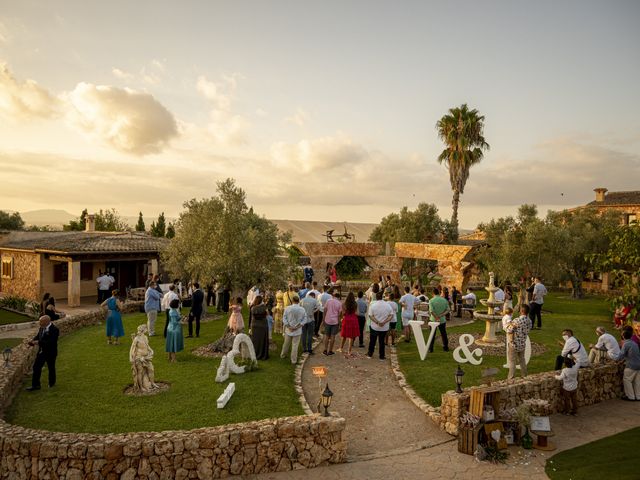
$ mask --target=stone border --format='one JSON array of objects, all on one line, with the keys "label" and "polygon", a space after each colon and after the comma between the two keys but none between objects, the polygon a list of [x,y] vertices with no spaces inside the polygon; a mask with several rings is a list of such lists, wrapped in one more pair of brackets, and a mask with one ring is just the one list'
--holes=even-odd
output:
[{"label": "stone border", "polygon": [[[71,479],[94,478],[152,479],[165,478],[218,478],[236,474],[265,473],[307,468],[344,462],[346,457],[345,419],[333,413],[329,417],[313,414],[204,428],[186,431],[142,432],[115,434],[63,433],[36,430],[10,424],[0,418],[0,478],[64,478]],[[15,348],[12,362],[0,375],[0,410],[6,408],[23,384],[24,376],[30,372],[36,351],[25,342]],[[88,325],[93,325],[103,322],[105,313],[101,310],[66,317],[55,322],[63,335]],[[128,302],[123,309],[123,313],[138,312],[141,302]],[[296,378],[300,383],[305,357],[296,368]],[[301,402],[304,408],[306,401],[302,392]]]},{"label": "stone border", "polygon": [[30,329],[38,327],[38,320],[33,320],[28,322],[14,323],[5,324],[0,326],[0,333],[22,330]]},{"label": "stone border", "polygon": [[[304,366],[307,360],[311,356],[307,353],[304,353],[296,366],[294,377],[294,387],[299,396],[299,400],[302,407],[306,415],[313,415],[315,414],[308,403],[305,396],[302,384],[302,374]],[[312,350],[315,350],[316,347],[322,343],[322,337],[318,337],[315,341],[312,342]]]}]

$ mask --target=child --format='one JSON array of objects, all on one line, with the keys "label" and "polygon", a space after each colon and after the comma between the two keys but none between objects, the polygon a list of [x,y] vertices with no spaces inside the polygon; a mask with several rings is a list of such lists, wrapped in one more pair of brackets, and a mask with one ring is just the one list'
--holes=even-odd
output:
[{"label": "child", "polygon": [[513,309],[509,307],[504,308],[504,315],[501,322],[502,327],[503,331],[507,332],[506,331],[506,327],[512,320]]},{"label": "child", "polygon": [[242,332],[244,328],[244,324],[242,314],[242,307],[243,301],[242,297],[237,297],[235,304],[231,305],[230,309],[231,311],[228,322],[228,328],[233,334],[237,334]]},{"label": "child", "polygon": [[563,381],[562,393],[564,404],[564,415],[577,415],[577,398],[578,376],[578,365],[573,360],[573,359],[567,356],[568,357],[564,357],[564,367],[561,371],[560,375],[556,375],[555,378]]}]

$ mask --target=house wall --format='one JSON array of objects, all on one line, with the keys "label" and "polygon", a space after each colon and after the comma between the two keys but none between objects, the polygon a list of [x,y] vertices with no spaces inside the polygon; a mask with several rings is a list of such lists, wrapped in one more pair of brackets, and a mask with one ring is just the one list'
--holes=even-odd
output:
[{"label": "house wall", "polygon": [[3,250],[0,253],[1,258],[13,258],[13,278],[0,278],[0,291],[4,296],[11,295],[19,296],[34,301],[39,301],[40,297],[40,255],[34,253]]},{"label": "house wall", "polygon": [[[68,298],[68,282],[54,282],[54,264],[64,262],[56,262],[46,259],[42,259],[42,270],[40,295],[40,299],[45,292],[50,293],[56,300]],[[93,265],[92,279],[81,281],[81,296],[97,296],[97,289],[96,278],[99,270],[105,271],[105,262],[91,262]]]}]

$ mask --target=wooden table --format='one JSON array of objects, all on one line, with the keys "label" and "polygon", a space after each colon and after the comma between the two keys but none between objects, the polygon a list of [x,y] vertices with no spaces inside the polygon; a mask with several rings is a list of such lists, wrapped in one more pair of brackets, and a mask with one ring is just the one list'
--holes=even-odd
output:
[{"label": "wooden table", "polygon": [[547,451],[551,451],[557,448],[554,443],[548,440],[548,437],[552,437],[556,434],[552,431],[546,431],[532,430],[530,431],[536,435],[536,441],[533,446],[536,449]]}]

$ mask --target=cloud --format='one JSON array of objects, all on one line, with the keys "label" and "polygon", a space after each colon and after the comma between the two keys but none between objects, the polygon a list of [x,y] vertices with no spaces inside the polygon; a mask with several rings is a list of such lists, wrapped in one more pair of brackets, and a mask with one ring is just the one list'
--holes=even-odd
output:
[{"label": "cloud", "polygon": [[223,76],[220,82],[211,81],[202,75],[197,78],[196,87],[198,92],[213,105],[209,113],[210,121],[206,127],[206,131],[218,144],[232,146],[242,145],[248,143],[248,134],[251,124],[246,117],[233,111],[232,105],[235,100],[235,95],[239,79],[243,78],[238,74]]},{"label": "cloud", "polygon": [[113,75],[118,78],[124,80],[131,81],[134,77],[134,75],[130,73],[114,67],[112,70]]},{"label": "cloud", "polygon": [[141,67],[137,73],[130,72],[117,67],[112,67],[112,74],[119,79],[131,83],[135,82],[141,84],[156,85],[162,82],[162,76],[166,70],[166,66],[164,62],[157,59],[153,59],[148,64]]},{"label": "cloud", "polygon": [[38,85],[36,81],[29,79],[21,82],[15,78],[7,65],[0,62],[0,112],[6,116],[12,118],[20,118],[24,119],[35,118],[46,118],[54,116],[57,112],[58,102],[47,90]]},{"label": "cloud", "polygon": [[268,112],[261,108],[257,108],[255,112],[256,116],[260,117],[264,117],[268,116]]},{"label": "cloud", "polygon": [[150,94],[136,91],[127,88],[123,89],[111,86],[98,86],[88,83],[79,83],[74,90],[65,95],[68,105],[68,120],[72,126],[95,137],[100,138],[118,150],[131,154],[142,155],[160,152],[177,133],[177,125],[174,116],[158,101]]},{"label": "cloud", "polygon": [[304,126],[309,120],[311,115],[303,109],[299,107],[294,114],[284,119],[285,123],[288,123],[296,125],[300,127]]},{"label": "cloud", "polygon": [[290,167],[306,172],[322,169],[329,170],[339,167],[344,167],[348,168],[363,161],[369,157],[367,150],[343,134],[338,134],[337,136],[314,139],[310,140],[304,139],[295,144],[291,144],[283,142],[276,142],[271,147],[271,155],[274,166],[279,167]]}]

